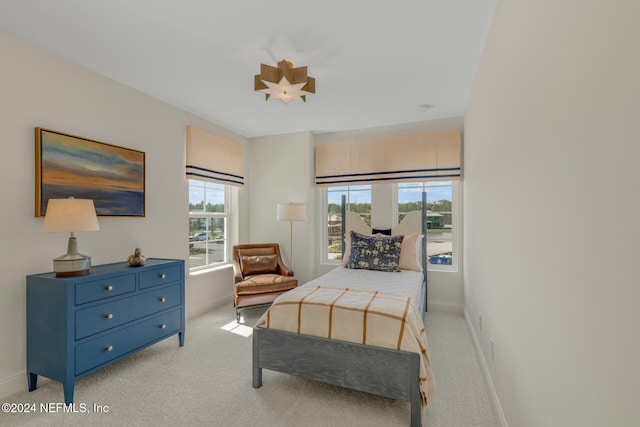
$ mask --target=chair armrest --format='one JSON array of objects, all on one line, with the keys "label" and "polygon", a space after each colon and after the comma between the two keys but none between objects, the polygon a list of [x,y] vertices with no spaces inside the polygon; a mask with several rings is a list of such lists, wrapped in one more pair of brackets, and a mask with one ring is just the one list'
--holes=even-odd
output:
[{"label": "chair armrest", "polygon": [[288,267],[283,264],[279,263],[279,269],[280,273],[279,274],[283,276],[294,276],[294,272]]},{"label": "chair armrest", "polygon": [[234,262],[233,261],[234,279],[234,284],[240,282],[244,280],[243,274],[238,264]]}]

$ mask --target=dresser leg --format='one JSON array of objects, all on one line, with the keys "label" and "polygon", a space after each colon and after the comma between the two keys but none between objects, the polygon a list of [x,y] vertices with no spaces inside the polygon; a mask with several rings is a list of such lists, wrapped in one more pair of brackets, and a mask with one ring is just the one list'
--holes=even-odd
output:
[{"label": "dresser leg", "polygon": [[30,372],[27,374],[28,378],[28,390],[29,392],[34,391],[37,387],[37,374],[35,374]]},{"label": "dresser leg", "polygon": [[184,331],[183,333],[182,331],[178,333],[179,342],[179,346],[184,346]]},{"label": "dresser leg", "polygon": [[73,403],[74,391],[74,383],[72,380],[71,382],[67,382],[63,384],[64,396],[66,406],[72,403]]}]

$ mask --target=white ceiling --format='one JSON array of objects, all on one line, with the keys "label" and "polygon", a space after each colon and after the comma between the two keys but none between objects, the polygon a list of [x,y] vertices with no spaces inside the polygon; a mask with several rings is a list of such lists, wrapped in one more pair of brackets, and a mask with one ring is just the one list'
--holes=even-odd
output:
[{"label": "white ceiling", "polygon": [[[322,133],[422,121],[463,115],[497,0],[399,0],[393,1],[345,0],[26,0],[0,0],[0,30],[124,84],[248,137],[307,131]],[[264,95],[253,90],[253,79],[263,63],[275,66],[280,59],[288,59],[295,67],[307,65],[309,75],[316,78],[316,94],[307,96],[307,103],[266,101]],[[424,104],[435,105],[429,109],[419,108]]]}]

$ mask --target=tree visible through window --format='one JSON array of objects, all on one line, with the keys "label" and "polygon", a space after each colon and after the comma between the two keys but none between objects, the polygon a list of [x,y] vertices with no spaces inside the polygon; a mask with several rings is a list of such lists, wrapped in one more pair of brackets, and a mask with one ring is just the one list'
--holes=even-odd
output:
[{"label": "tree visible through window", "polygon": [[196,180],[189,180],[189,269],[197,269],[221,263],[227,262],[227,233],[229,217],[228,200],[229,191],[226,185]]}]

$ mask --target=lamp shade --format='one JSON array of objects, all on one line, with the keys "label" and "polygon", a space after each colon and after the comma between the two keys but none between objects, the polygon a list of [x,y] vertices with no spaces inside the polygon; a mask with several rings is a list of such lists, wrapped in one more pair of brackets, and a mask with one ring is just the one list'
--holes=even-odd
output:
[{"label": "lamp shade", "polygon": [[290,203],[286,204],[277,204],[277,221],[302,221],[306,220],[305,208],[304,204],[298,203]]},{"label": "lamp shade", "polygon": [[90,231],[95,231],[99,230],[99,226],[93,200],[87,199],[76,199],[71,197],[67,199],[49,199],[48,202],[43,227],[43,232],[67,232]]}]

